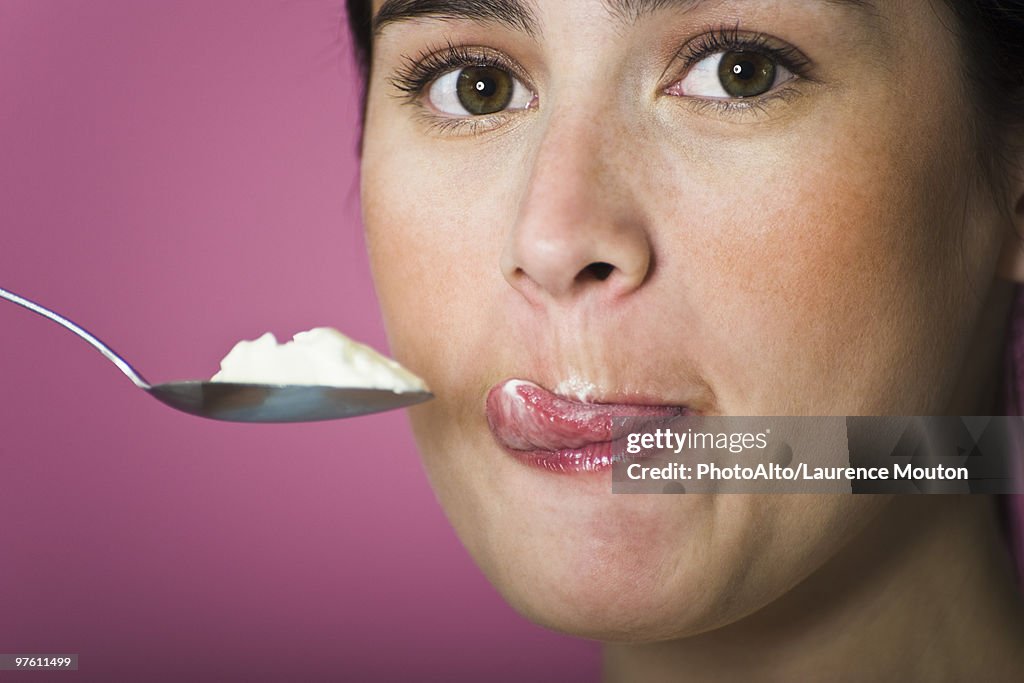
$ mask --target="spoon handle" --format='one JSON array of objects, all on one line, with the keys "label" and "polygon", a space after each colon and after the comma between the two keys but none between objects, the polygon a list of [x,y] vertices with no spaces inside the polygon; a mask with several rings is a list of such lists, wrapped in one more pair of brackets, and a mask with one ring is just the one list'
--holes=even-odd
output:
[{"label": "spoon handle", "polygon": [[138,387],[147,390],[151,387],[149,383],[126,361],[108,346],[86,330],[68,319],[42,306],[0,287],[0,297],[15,303],[55,322],[71,331],[89,343],[113,363]]}]

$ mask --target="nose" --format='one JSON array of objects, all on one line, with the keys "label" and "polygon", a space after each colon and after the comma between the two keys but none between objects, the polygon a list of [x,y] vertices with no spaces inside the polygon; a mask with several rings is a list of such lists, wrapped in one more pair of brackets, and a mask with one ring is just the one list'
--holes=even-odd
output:
[{"label": "nose", "polygon": [[549,123],[535,153],[514,223],[501,257],[501,268],[506,281],[532,303],[568,302],[585,297],[599,297],[605,304],[624,298],[641,287],[648,276],[653,260],[648,230],[639,201],[629,189],[642,169],[630,160],[629,140],[615,138],[590,121]]}]

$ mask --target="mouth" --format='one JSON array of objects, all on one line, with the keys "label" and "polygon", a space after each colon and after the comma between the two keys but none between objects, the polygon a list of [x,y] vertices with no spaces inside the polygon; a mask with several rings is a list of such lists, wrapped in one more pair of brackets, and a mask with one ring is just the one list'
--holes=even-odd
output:
[{"label": "mouth", "polygon": [[[585,403],[557,395],[531,382],[518,379],[510,379],[492,387],[486,399],[486,417],[494,438],[510,455],[527,464],[554,472],[567,474],[605,471],[615,463],[626,459],[626,439],[629,434],[653,423],[692,413],[685,406],[618,403]],[[627,456],[633,460],[644,454]]]}]

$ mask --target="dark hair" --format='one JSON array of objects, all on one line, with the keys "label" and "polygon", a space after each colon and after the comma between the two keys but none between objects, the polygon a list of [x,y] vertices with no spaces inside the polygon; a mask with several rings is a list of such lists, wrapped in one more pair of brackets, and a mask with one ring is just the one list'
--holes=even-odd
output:
[{"label": "dark hair", "polygon": [[364,89],[368,79],[370,66],[372,59],[372,41],[373,31],[372,22],[373,18],[371,0],[346,0],[347,17],[350,33],[353,39],[353,46],[364,84]]},{"label": "dark hair", "polygon": [[1024,0],[943,0],[958,24],[951,28],[958,38],[965,55],[964,71],[976,113],[975,132],[979,145],[979,160],[993,189],[1004,192],[1011,180],[1007,173],[1024,174],[1024,169],[1009,158],[1009,150],[1019,154],[1024,140],[1019,135],[1024,129]]}]

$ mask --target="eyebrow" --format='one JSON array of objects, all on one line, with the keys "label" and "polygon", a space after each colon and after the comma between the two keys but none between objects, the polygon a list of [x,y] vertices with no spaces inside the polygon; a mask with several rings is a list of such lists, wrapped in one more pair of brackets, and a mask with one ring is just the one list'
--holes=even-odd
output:
[{"label": "eyebrow", "polygon": [[531,9],[520,0],[386,0],[372,22],[373,31],[376,35],[388,24],[420,18],[451,19],[498,23],[532,35],[536,32],[537,23]]},{"label": "eyebrow", "polygon": [[[494,22],[533,35],[537,33],[537,21],[531,7],[523,0],[386,0],[372,21],[373,33],[378,34],[389,24],[421,18],[464,20],[486,23]],[[703,0],[603,0],[604,7],[615,17],[625,23],[635,23],[645,16],[670,8],[689,10]],[[877,15],[877,8],[873,0],[820,0],[822,4],[860,10],[872,15]]]}]

